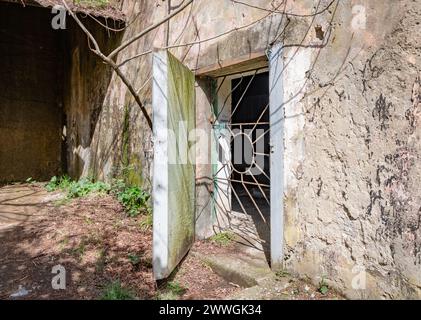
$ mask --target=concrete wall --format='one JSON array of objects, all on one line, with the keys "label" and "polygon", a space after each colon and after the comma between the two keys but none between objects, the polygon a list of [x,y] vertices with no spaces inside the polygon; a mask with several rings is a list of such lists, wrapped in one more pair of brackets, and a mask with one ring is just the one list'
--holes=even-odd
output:
[{"label": "concrete wall", "polygon": [[61,137],[62,129],[62,84],[58,79],[62,73],[61,46],[61,41],[51,29],[48,12],[37,8],[30,8],[24,10],[14,4],[0,3],[0,68],[1,72],[0,81],[0,181],[6,182],[26,180],[31,177],[37,180],[44,180],[62,172],[62,141]]},{"label": "concrete wall", "polygon": [[[418,185],[421,177],[420,158],[419,94],[420,38],[416,35],[419,29],[420,3],[415,1],[341,1],[335,12],[332,23],[334,27],[327,46],[322,49],[302,49],[286,73],[284,82],[287,87],[285,95],[293,100],[285,106],[286,118],[286,219],[285,234],[287,254],[286,265],[300,274],[305,274],[314,279],[325,276],[332,285],[345,291],[348,296],[356,298],[421,298],[421,223],[421,196]],[[331,14],[317,18],[315,23],[327,30]],[[320,43],[313,33],[307,41],[314,44]],[[295,53],[292,47],[286,54],[288,58]],[[288,83],[294,83],[295,91]],[[365,286],[366,290],[354,290]]]},{"label": "concrete wall", "polygon": [[[274,42],[284,43],[285,155],[285,266],[291,271],[317,282],[324,278],[334,287],[354,298],[421,298],[421,267],[420,194],[416,183],[420,181],[419,72],[420,58],[418,30],[419,26],[420,2],[408,0],[392,1],[373,0],[315,1],[311,0],[275,2],[266,0],[247,1],[252,7],[226,0],[208,1],[203,0],[151,33],[119,55],[119,61],[156,47],[194,42],[194,44],[171,49],[172,53],[197,72],[207,71],[261,55]],[[95,127],[89,153],[81,156],[90,167],[100,179],[123,173],[131,182],[150,187],[152,148],[151,134],[138,108],[122,83],[113,75]],[[125,1],[122,7],[130,19],[140,14],[123,35],[126,39],[163,17],[168,11],[168,1]],[[151,98],[150,85],[151,55],[146,55],[125,65],[124,71],[141,91],[143,101],[150,112]],[[211,188],[210,166],[197,168],[203,181],[200,202],[205,208]],[[204,112],[209,105],[208,90],[202,89],[198,106]],[[282,11],[285,5],[290,15],[270,14],[273,5]],[[201,127],[208,127],[204,113],[197,119]],[[181,1],[172,0],[173,11]]]},{"label": "concrete wall", "polygon": [[[94,175],[96,171],[97,153],[90,153],[95,146],[92,141],[98,118],[111,79],[112,71],[90,51],[86,37],[73,20],[68,19],[65,30],[55,30],[50,26],[53,16],[48,9],[1,2],[0,41],[0,65],[3,75],[0,80],[3,92],[0,96],[0,182],[21,181],[30,177],[39,181],[48,180],[53,176],[66,173],[75,178]],[[82,20],[94,35],[105,53],[119,44],[121,37],[113,32],[108,32],[98,23],[89,18],[80,16]],[[121,128],[113,125],[119,133]],[[91,156],[94,160],[91,167]]]},{"label": "concrete wall", "polygon": [[[102,159],[97,149],[98,145],[92,141],[95,131],[110,135],[114,132],[118,132],[116,136],[122,136],[122,128],[120,123],[98,123],[99,116],[103,108],[104,100],[108,91],[113,89],[109,86],[113,71],[103,63],[90,49],[85,35],[73,20],[69,19],[66,30],[61,34],[65,40],[66,48],[64,57],[66,61],[65,74],[63,78],[64,92],[64,106],[66,117],[66,134],[68,174],[74,178],[85,176],[97,176],[98,166],[102,166]],[[108,53],[120,43],[121,35],[106,31],[101,25],[91,19],[80,16],[81,20],[95,37],[104,53]],[[113,156],[119,157],[120,152],[112,152]]]}]

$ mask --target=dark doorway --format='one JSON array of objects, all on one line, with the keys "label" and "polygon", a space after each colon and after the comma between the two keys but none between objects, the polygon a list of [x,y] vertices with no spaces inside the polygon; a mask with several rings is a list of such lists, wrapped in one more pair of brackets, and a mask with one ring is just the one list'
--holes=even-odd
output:
[{"label": "dark doorway", "polygon": [[0,81],[0,182],[24,181],[29,178],[40,180],[45,180],[62,172],[62,134],[63,122],[61,62],[62,58],[60,40],[57,33],[51,27],[51,15],[49,11],[41,8],[29,7],[24,9],[14,4],[0,3],[0,69],[2,73]]},{"label": "dark doorway", "polygon": [[[232,187],[232,210],[243,215],[246,221],[252,221],[261,244],[268,258],[268,260],[270,256],[270,176],[269,113],[269,74],[265,72],[232,80],[231,128],[233,136],[231,144],[232,173],[231,177]],[[251,226],[243,225],[246,235]]]}]

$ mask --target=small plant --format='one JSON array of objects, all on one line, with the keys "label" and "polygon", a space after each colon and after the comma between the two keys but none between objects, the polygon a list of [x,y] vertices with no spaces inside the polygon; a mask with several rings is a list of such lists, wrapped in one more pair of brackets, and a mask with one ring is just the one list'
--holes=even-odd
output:
[{"label": "small plant", "polygon": [[106,193],[110,191],[110,186],[107,184],[103,182],[95,182],[90,179],[83,179],[76,182],[72,182],[69,186],[68,189],[68,197],[71,198],[77,198],[84,197],[92,193]]},{"label": "small plant", "polygon": [[134,294],[129,290],[123,287],[119,281],[114,281],[105,288],[103,293],[101,297],[102,300],[134,300],[135,298]]},{"label": "small plant", "polygon": [[111,193],[115,195],[117,195],[122,192],[126,189],[126,184],[123,179],[112,179],[111,184]]},{"label": "small plant", "polygon": [[319,288],[318,290],[321,294],[326,295],[328,293],[329,289],[329,287],[325,279],[326,278],[322,278],[322,279],[319,284]]},{"label": "small plant", "polygon": [[219,245],[226,246],[230,245],[234,239],[235,237],[233,233],[229,232],[221,232],[211,237],[209,240]]},{"label": "small plant", "polygon": [[150,211],[148,204],[150,197],[149,193],[143,190],[138,187],[126,187],[123,191],[118,192],[117,196],[118,200],[122,203],[130,217],[134,217],[138,216],[141,212],[141,211],[148,212]]},{"label": "small plant", "polygon": [[176,300],[181,296],[188,290],[179,283],[174,281],[171,282],[168,282],[165,286],[159,293],[157,297],[158,300]]},{"label": "small plant", "polygon": [[284,278],[289,276],[291,274],[288,271],[284,270],[280,270],[275,273],[275,274],[277,278]]},{"label": "small plant", "polygon": [[79,245],[79,246],[71,250],[72,254],[76,256],[80,259],[82,259],[84,255],[86,250],[86,246],[84,241],[82,241]]},{"label": "small plant", "polygon": [[167,289],[176,295],[180,296],[184,294],[184,293],[188,290],[179,283],[177,282],[168,282],[166,288],[167,286]]},{"label": "small plant", "polygon": [[128,257],[129,260],[132,265],[135,266],[139,265],[141,261],[141,259],[138,255],[134,254],[129,254]]},{"label": "small plant", "polygon": [[147,212],[149,213],[144,217],[143,218],[139,224],[140,229],[143,231],[147,231],[151,229],[153,225],[153,216],[151,212]]},{"label": "small plant", "polygon": [[64,176],[60,177],[54,176],[46,186],[47,191],[52,192],[58,190],[62,190],[67,192],[67,198],[70,199],[84,197],[92,193],[105,193],[110,191],[110,186],[103,182],[96,182],[89,178],[85,178],[78,181],[72,181],[68,176]]}]

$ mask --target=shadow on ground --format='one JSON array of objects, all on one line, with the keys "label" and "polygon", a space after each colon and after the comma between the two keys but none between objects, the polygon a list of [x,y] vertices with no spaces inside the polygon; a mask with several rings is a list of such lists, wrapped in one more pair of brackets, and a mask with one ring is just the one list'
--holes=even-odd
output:
[{"label": "shadow on ground", "polygon": [[[140,219],[128,218],[120,204],[111,196],[77,199],[63,205],[63,195],[57,193],[49,194],[39,185],[22,185],[0,187],[0,299],[10,299],[15,294],[22,293],[21,299],[95,299],[100,298],[108,284],[118,281],[124,286],[130,288],[140,299],[149,299],[155,297],[155,284],[151,271],[151,242],[152,238],[150,230],[140,230]],[[54,290],[51,283],[54,276],[52,268],[60,264],[66,269],[66,290]],[[135,256],[137,263],[132,263]]]}]

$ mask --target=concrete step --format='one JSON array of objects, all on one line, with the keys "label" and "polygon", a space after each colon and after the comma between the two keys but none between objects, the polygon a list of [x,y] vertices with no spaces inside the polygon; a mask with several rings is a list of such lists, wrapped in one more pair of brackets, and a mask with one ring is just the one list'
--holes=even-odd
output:
[{"label": "concrete step", "polygon": [[227,297],[228,300],[289,300],[291,296],[284,294],[284,291],[291,286],[291,282],[289,278],[279,278],[271,277],[261,281],[258,285],[245,289],[231,296]]},{"label": "concrete step", "polygon": [[274,275],[263,257],[246,254],[241,252],[209,255],[204,255],[198,252],[190,253],[194,255],[199,259],[206,264],[217,274],[229,282],[233,283],[245,288],[256,286],[262,283],[266,280],[274,277]]}]

